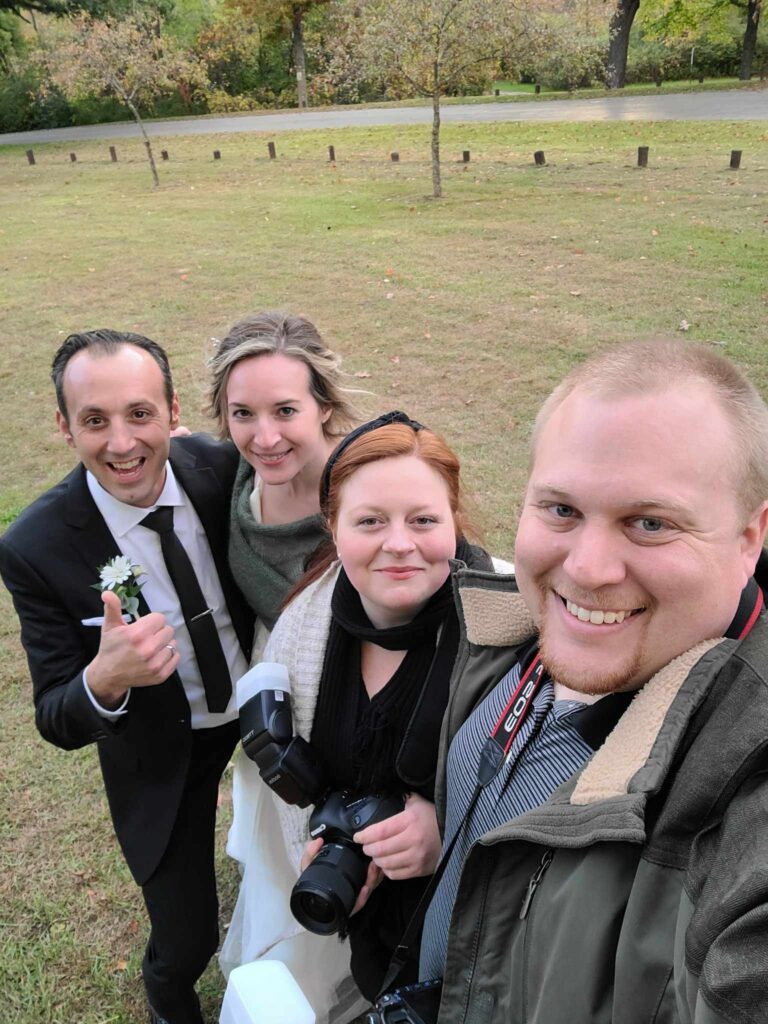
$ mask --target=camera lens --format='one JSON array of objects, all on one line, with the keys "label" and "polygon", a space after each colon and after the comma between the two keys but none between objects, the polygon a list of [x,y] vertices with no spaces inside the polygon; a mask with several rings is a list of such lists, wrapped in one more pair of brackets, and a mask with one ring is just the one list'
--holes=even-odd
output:
[{"label": "camera lens", "polygon": [[324,845],[316,858],[302,874],[292,891],[290,905],[293,915],[307,930],[317,934],[332,934],[345,927],[349,916],[366,877],[369,860],[355,844],[329,842]]},{"label": "camera lens", "polygon": [[332,925],[335,919],[335,910],[332,903],[323,896],[310,892],[303,892],[299,894],[299,900],[303,914],[322,925]]},{"label": "camera lens", "polygon": [[296,905],[302,918],[306,918],[321,926],[334,926],[336,918],[336,910],[332,901],[326,897],[313,892],[302,891],[296,894]]}]

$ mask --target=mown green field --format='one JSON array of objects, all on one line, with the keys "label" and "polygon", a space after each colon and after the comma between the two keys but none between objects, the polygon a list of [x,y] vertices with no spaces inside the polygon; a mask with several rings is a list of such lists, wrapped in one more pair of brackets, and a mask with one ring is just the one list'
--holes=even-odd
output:
[{"label": "mown green field", "polygon": [[[22,147],[0,149],[0,375],[4,404],[0,516],[7,525],[25,504],[72,466],[72,455],[55,433],[53,396],[47,377],[52,354],[67,332],[98,325],[137,330],[166,344],[175,367],[186,425],[201,429],[206,360],[211,344],[240,314],[265,307],[281,307],[309,314],[344,357],[351,383],[372,392],[361,401],[369,413],[397,406],[445,433],[459,451],[490,548],[510,556],[532,417],[544,394],[575,361],[614,341],[681,331],[692,341],[715,345],[744,365],[768,395],[768,123],[758,123],[447,126],[443,132],[446,199],[429,199],[428,134],[420,128],[291,133],[277,137],[278,160],[268,162],[265,135],[170,138],[157,145],[171,152],[155,191],[139,142],[117,143],[120,163],[110,164],[106,143],[35,147],[38,165],[28,168]],[[29,686],[10,601],[0,595],[2,845],[0,867],[2,1019],[17,1024],[131,1024],[144,1020],[139,970],[144,930],[140,903],[112,838],[93,749],[68,754],[42,743],[33,728]],[[214,1021],[222,987],[215,967],[204,978],[204,1004]],[[222,856],[223,920],[231,909],[237,874]],[[637,145],[650,145],[649,169],[635,167]],[[740,172],[727,169],[732,148],[745,151]],[[548,166],[534,169],[532,152],[545,150]],[[326,146],[333,143],[338,162],[329,166]],[[459,162],[463,149],[471,149],[470,165]],[[221,829],[223,838],[228,812],[225,793]]]}]

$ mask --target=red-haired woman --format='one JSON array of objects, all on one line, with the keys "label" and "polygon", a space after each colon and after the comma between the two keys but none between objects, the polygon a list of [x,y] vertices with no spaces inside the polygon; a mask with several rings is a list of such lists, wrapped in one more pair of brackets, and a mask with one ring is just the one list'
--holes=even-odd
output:
[{"label": "red-haired woman", "polygon": [[[406,809],[388,820],[388,837],[377,845],[360,902],[366,905],[350,918],[351,972],[359,988],[369,1000],[375,996],[395,946],[438,859],[441,845],[432,799],[440,729],[458,637],[458,624],[453,604],[449,560],[457,558],[471,567],[492,569],[490,556],[466,541],[458,459],[440,436],[399,413],[390,413],[356,429],[337,447],[326,467],[321,486],[321,508],[334,542],[327,555],[296,587],[268,642],[263,660],[286,665],[290,677],[295,731],[309,741],[321,760],[333,788],[404,796]],[[321,845],[320,839],[307,848],[309,810],[287,805],[271,795],[277,808],[292,881]],[[261,834],[256,838],[246,869],[233,925],[236,931],[246,927],[249,914],[259,913],[249,891],[273,864]],[[259,953],[243,949],[245,960]]]}]

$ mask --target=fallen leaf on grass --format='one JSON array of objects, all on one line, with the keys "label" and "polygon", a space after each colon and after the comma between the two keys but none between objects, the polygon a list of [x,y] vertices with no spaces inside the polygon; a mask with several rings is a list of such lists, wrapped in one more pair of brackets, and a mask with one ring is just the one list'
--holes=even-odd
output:
[{"label": "fallen leaf on grass", "polygon": [[123,972],[127,970],[128,966],[128,961],[121,959],[116,962],[115,967],[115,971]]},{"label": "fallen leaf on grass", "polygon": [[129,932],[133,935],[137,935],[139,932],[139,923],[137,919],[133,919],[128,923],[128,928]]},{"label": "fallen leaf on grass", "polygon": [[423,337],[428,340],[432,337],[430,332],[426,331],[423,333]]},{"label": "fallen leaf on grass", "polygon": [[678,327],[678,330],[684,332],[688,331],[690,329],[690,325],[686,319],[682,319]]},{"label": "fallen leaf on grass", "polygon": [[390,300],[394,297],[394,293],[392,292],[388,292],[386,295],[386,299],[389,300]]},{"label": "fallen leaf on grass", "polygon": [[354,373],[354,377],[361,379],[366,379],[371,377],[371,373],[364,371],[358,371]]},{"label": "fallen leaf on grass", "polygon": [[652,236],[656,237],[657,236],[658,236],[660,232],[656,229],[654,227],[651,232]]},{"label": "fallen leaf on grass", "polygon": [[572,296],[577,297],[582,295],[580,294],[582,294],[580,290],[571,290],[569,294]]},{"label": "fallen leaf on grass", "polygon": [[400,361],[400,356],[396,355],[392,357],[391,356],[389,361],[393,364],[395,365],[399,365]]}]

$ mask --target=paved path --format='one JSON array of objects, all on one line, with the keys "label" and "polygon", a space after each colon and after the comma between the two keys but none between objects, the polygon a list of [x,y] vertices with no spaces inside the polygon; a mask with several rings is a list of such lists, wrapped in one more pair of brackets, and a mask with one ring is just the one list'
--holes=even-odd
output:
[{"label": "paved path", "polygon": [[[690,120],[768,120],[768,89],[752,91],[740,90],[641,96],[617,96],[606,99],[562,100],[558,101],[461,105],[445,105],[442,109],[443,123],[506,121],[525,121]],[[297,130],[371,126],[427,124],[431,122],[431,106],[418,107],[354,108],[342,110],[325,110],[271,114],[207,117],[148,122],[146,126],[148,134],[155,136],[190,135],[255,131],[269,133]],[[0,134],[0,144],[17,144],[135,137],[139,134],[134,122]]]}]

